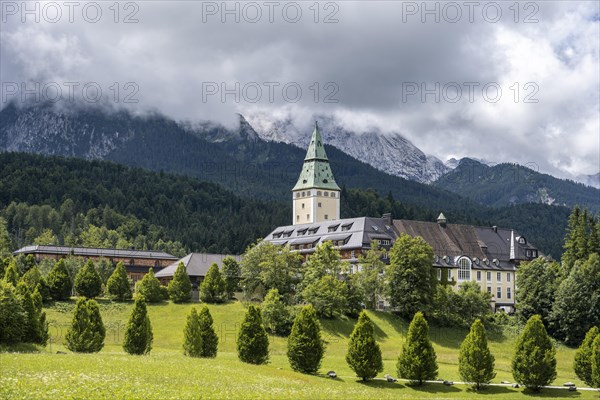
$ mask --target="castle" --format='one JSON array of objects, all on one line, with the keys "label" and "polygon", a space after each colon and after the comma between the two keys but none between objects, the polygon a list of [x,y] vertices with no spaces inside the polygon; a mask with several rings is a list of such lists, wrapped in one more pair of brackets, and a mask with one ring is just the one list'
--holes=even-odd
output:
[{"label": "castle", "polygon": [[360,256],[371,248],[371,243],[376,241],[383,250],[384,261],[388,262],[387,252],[401,234],[421,237],[432,246],[435,255],[431,265],[437,270],[437,279],[459,284],[465,281],[476,281],[483,290],[492,294],[492,306],[494,310],[514,311],[516,269],[520,263],[538,257],[538,249],[528,242],[526,238],[514,230],[496,227],[483,227],[449,223],[442,212],[434,222],[393,219],[391,214],[384,214],[381,218],[365,217],[340,219],[340,189],[335,180],[325,150],[319,128],[316,123],[298,181],[292,190],[293,216],[292,224],[274,229],[264,240],[279,245],[287,245],[307,258],[319,244],[329,241],[339,250],[342,258],[350,263],[352,272],[360,270]]}]

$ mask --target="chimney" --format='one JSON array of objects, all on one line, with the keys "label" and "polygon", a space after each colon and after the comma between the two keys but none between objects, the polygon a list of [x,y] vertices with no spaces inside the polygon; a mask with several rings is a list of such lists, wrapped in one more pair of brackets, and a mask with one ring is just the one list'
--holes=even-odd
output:
[{"label": "chimney", "polygon": [[390,213],[385,213],[382,215],[382,219],[386,221],[386,222],[390,227],[392,224],[392,214]]},{"label": "chimney", "polygon": [[437,219],[437,223],[442,227],[446,227],[447,220],[443,213],[440,213]]},{"label": "chimney", "polygon": [[494,225],[495,226],[492,226],[493,231],[497,233],[497,231],[498,227]]}]

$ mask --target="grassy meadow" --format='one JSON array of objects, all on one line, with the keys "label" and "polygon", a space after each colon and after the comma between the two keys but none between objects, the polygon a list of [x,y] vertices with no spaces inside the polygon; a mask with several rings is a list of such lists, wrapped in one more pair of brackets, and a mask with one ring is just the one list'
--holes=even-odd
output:
[{"label": "grassy meadow", "polygon": [[[220,339],[218,356],[214,359],[192,359],[182,355],[183,329],[191,304],[177,305],[170,303],[148,306],[154,333],[153,351],[147,356],[130,356],[122,350],[121,343],[132,303],[119,304],[100,300],[102,316],[107,330],[104,350],[97,354],[73,354],[66,349],[63,343],[75,302],[60,302],[46,309],[52,340],[46,348],[21,346],[0,352],[0,398],[34,398],[38,399],[153,398],[157,399],[180,398],[389,398],[485,398],[491,396],[502,399],[541,397],[599,399],[600,393],[592,391],[569,392],[563,389],[546,389],[537,394],[509,387],[488,387],[479,394],[464,385],[445,386],[437,383],[411,387],[404,382],[393,383],[377,380],[366,383],[359,382],[345,362],[346,346],[354,321],[349,319],[321,320],[327,346],[319,377],[293,372],[287,363],[285,338],[271,337],[270,364],[262,366],[245,365],[237,359],[235,343],[237,331],[245,310],[240,302],[209,306]],[[369,312],[376,327],[376,335],[382,349],[385,367],[383,374],[396,375],[395,364],[407,331],[408,323],[388,313]],[[458,366],[458,348],[467,331],[431,327],[430,336],[437,352],[440,379],[459,381]],[[515,333],[490,336],[490,347],[496,358],[497,375],[493,382],[512,381],[510,366]],[[575,350],[559,344],[557,355],[558,360],[556,386],[572,380],[577,386],[585,386],[574,374],[572,367]],[[323,375],[333,369],[339,377],[333,380]]]}]

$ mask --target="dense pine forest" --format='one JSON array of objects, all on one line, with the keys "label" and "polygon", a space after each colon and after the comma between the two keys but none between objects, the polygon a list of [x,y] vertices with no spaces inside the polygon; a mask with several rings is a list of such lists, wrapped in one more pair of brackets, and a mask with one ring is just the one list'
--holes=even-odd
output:
[{"label": "dense pine forest", "polygon": [[[214,183],[201,182],[194,178],[128,167],[104,161],[87,161],[73,158],[51,157],[17,153],[1,153],[0,158],[0,215],[6,222],[13,249],[32,243],[73,245],[164,250],[179,256],[190,250],[241,254],[249,244],[269,233],[274,227],[291,223],[291,205],[287,202],[254,200],[240,197]],[[476,207],[469,213],[425,206],[415,198],[413,202],[398,201],[391,192],[383,196],[376,190],[342,188],[342,217],[377,216],[389,211],[396,218],[433,221],[442,210],[451,223],[462,223],[513,227],[526,236],[544,252],[558,259],[562,251],[562,242],[569,213],[568,208],[538,204],[527,204],[501,208]],[[256,182],[267,187],[268,183]]]}]

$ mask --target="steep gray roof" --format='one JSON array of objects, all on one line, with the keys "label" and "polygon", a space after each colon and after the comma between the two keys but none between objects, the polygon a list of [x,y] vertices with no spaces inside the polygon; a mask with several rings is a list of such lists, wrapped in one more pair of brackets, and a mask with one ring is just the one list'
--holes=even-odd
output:
[{"label": "steep gray roof", "polygon": [[216,263],[220,267],[224,258],[230,256],[234,258],[239,262],[242,258],[239,256],[220,254],[196,253],[191,253],[171,264],[155,274],[156,278],[167,277],[172,277],[174,274],[180,262],[182,262],[186,267],[187,274],[191,277],[204,277],[213,263]]},{"label": "steep gray roof", "polygon": [[47,245],[49,246],[37,245],[26,246],[14,252],[13,255],[24,254],[44,254],[71,255],[86,257],[126,258],[134,258],[175,260],[178,258],[166,252],[158,251],[132,250],[122,249],[100,248],[76,247]]}]

